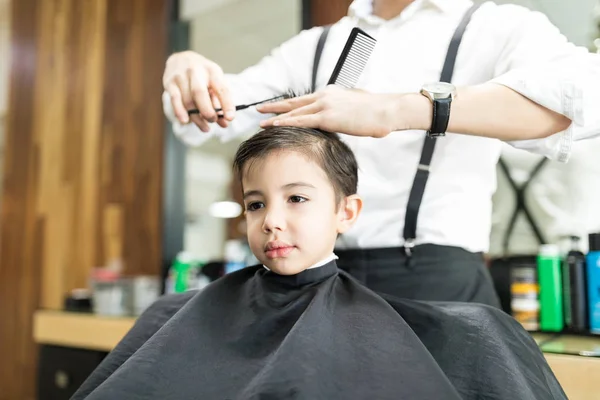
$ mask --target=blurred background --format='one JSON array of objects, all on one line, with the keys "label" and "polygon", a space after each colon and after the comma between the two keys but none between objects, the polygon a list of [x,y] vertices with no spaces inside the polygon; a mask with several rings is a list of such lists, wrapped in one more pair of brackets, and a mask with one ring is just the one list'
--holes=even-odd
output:
[{"label": "blurred background", "polygon": [[[67,399],[150,303],[163,293],[197,289],[220,276],[254,262],[245,242],[238,187],[231,173],[231,161],[240,139],[225,143],[213,141],[199,148],[186,148],[173,136],[161,110],[162,72],[169,53],[192,49],[219,63],[226,72],[236,73],[257,62],[273,48],[305,28],[332,23],[346,14],[349,0],[0,0],[0,360],[0,400]],[[600,219],[586,217],[586,209],[600,206],[600,144],[594,139],[577,150],[586,155],[568,166],[551,164],[531,180],[527,204],[548,241],[556,244],[577,235],[586,252],[587,234],[600,231]],[[517,201],[510,182],[499,165],[490,261],[499,291],[505,294],[506,312],[511,312],[511,275],[497,263],[514,255],[535,256],[539,245],[526,219],[517,219],[509,249],[502,243]],[[545,13],[571,41],[596,53],[600,29],[600,3],[595,0],[495,1],[520,4]],[[503,155],[512,172],[511,179],[522,184],[530,180],[530,173],[539,158],[508,147]],[[568,190],[578,193],[577,201],[549,200]],[[582,189],[573,188],[572,182],[580,180]],[[589,345],[600,353],[600,342]]]}]

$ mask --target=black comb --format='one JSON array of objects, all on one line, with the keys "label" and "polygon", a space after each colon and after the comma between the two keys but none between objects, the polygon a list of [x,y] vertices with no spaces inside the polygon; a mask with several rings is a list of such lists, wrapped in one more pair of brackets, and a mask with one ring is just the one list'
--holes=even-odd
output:
[{"label": "black comb", "polygon": [[359,28],[354,27],[351,32],[349,37],[340,56],[329,80],[328,85],[333,84],[348,88],[354,88],[368,61],[374,49],[376,43],[375,39]]}]

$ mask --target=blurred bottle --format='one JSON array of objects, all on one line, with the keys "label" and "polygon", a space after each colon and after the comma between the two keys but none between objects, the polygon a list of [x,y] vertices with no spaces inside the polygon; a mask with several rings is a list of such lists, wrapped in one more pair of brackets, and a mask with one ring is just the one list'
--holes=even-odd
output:
[{"label": "blurred bottle", "polygon": [[525,263],[515,264],[511,269],[510,273],[511,279],[511,314],[527,331],[535,331],[539,330],[539,311],[540,307],[539,303],[538,294],[537,270],[535,262],[529,263]]},{"label": "blurred bottle", "polygon": [[183,251],[178,253],[170,268],[165,287],[165,291],[167,294],[174,293],[181,293],[191,289],[196,289],[197,283],[196,263],[192,254],[188,252]]},{"label": "blurred bottle", "polygon": [[556,245],[551,244],[541,245],[537,260],[539,288],[540,292],[539,296],[540,300],[540,330],[558,332],[562,330],[564,326],[563,309],[563,297],[560,248]]},{"label": "blurred bottle", "polygon": [[244,268],[246,267],[247,250],[245,244],[240,240],[228,240],[225,244],[225,274],[228,274]]},{"label": "blurred bottle", "polygon": [[203,271],[204,267],[207,263],[203,261],[199,261],[196,265],[197,265],[196,272],[196,289],[201,290],[203,289],[210,284],[211,281],[209,277]]},{"label": "blurred bottle", "polygon": [[589,234],[589,251],[586,257],[587,267],[588,295],[589,317],[589,322],[591,333],[600,334],[600,233]]},{"label": "blurred bottle", "polygon": [[588,320],[587,313],[586,282],[586,261],[584,253],[580,251],[579,237],[575,236],[570,236],[570,249],[566,254],[563,264],[563,289],[564,307],[565,323],[568,330],[574,332],[583,332],[587,331]]},{"label": "blurred bottle", "polygon": [[260,264],[260,262],[252,252],[249,247],[247,243],[245,243],[245,248],[246,246],[247,252],[245,261],[245,265],[248,266],[252,266]]}]

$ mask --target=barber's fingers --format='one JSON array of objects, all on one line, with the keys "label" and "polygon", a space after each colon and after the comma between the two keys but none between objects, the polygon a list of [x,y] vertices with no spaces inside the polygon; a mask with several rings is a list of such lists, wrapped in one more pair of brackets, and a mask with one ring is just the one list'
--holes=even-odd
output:
[{"label": "barber's fingers", "polygon": [[[305,106],[295,109],[291,111],[271,118],[263,121],[261,121],[260,127],[277,126],[283,121],[286,121],[297,118],[303,116],[317,115],[322,110],[322,106],[317,102],[313,102]],[[282,126],[287,124],[281,124]]]},{"label": "barber's fingers", "polygon": [[188,109],[195,108],[190,87],[189,80],[180,75],[176,75],[170,79],[170,82],[165,89],[169,94],[175,116],[181,123],[186,124],[190,121],[194,123],[204,132],[208,132],[209,127],[204,117],[200,115],[194,114],[190,116],[188,113]]},{"label": "barber's fingers", "polygon": [[201,131],[206,133],[210,130],[209,125],[205,119],[201,116],[197,114],[191,114],[190,117],[191,121],[199,127]]},{"label": "barber's fingers", "polygon": [[310,114],[308,115],[304,115],[293,117],[281,119],[273,122],[274,126],[287,126],[292,127],[315,128],[321,128],[322,120],[322,116],[319,114]]},{"label": "barber's fingers", "polygon": [[185,55],[180,53],[169,56],[167,61],[163,75],[163,89],[168,93],[173,111],[174,116],[182,123],[186,123],[189,121],[189,117],[185,108],[185,103],[184,92],[189,88],[189,84],[183,78],[184,73],[180,72],[185,70]]},{"label": "barber's fingers", "polygon": [[[221,103],[217,95],[211,90],[209,90],[210,95],[213,106],[216,109],[222,109]],[[217,120],[218,125],[224,128],[225,128],[229,125],[227,119],[220,116]],[[223,112],[219,112],[216,114],[220,115],[223,115]]]},{"label": "barber's fingers", "polygon": [[302,96],[295,98],[269,103],[265,103],[261,104],[256,107],[259,112],[264,113],[274,113],[278,114],[287,113],[291,111],[305,106],[314,103],[321,95],[317,93],[313,93],[313,94]]},{"label": "barber's fingers", "polygon": [[275,120],[304,115],[315,114],[322,110],[322,105],[317,102],[313,102],[301,107],[292,110],[284,114],[274,117]]},{"label": "barber's fingers", "polygon": [[[205,117],[201,114],[188,114],[188,109],[200,108],[196,103],[192,93],[191,84],[191,73],[189,80],[179,75],[173,77],[170,84],[165,88],[169,94],[175,116],[181,123],[185,124],[191,121],[197,125],[203,132],[208,132],[209,126]],[[210,110],[222,108],[219,98],[208,89],[208,94],[211,105]],[[228,122],[223,118],[218,118],[214,112],[215,119],[221,127],[228,127]],[[203,87],[199,82],[194,82],[195,87]],[[197,80],[200,81],[199,77]]]},{"label": "barber's fingers", "polygon": [[[193,122],[204,131],[208,131],[209,122],[218,121],[219,125],[225,127],[229,124],[226,118],[219,118],[214,108],[221,108],[221,104],[227,110],[234,107],[224,77],[222,70],[217,64],[197,53],[190,51],[184,51],[172,55],[168,58],[163,75],[163,86],[169,97],[173,116],[183,124]],[[188,115],[189,109],[199,109],[199,114]],[[230,113],[227,117],[234,118]]]},{"label": "barber's fingers", "polygon": [[190,88],[191,104],[194,104],[198,109],[201,116],[209,122],[216,122],[217,116],[211,101],[209,93],[208,80],[207,81],[208,76],[204,68],[189,70],[188,72],[188,76]]},{"label": "barber's fingers", "polygon": [[235,106],[222,70],[217,64],[213,63],[207,64],[208,81],[208,85],[212,94],[213,94],[218,98],[220,106],[215,108],[222,108],[225,119],[229,121],[233,120],[235,113]]},{"label": "barber's fingers", "polygon": [[181,123],[186,123],[190,120],[186,109],[184,106],[181,90],[175,81],[170,82],[165,88],[165,89],[169,96],[175,116]]},{"label": "barber's fingers", "polygon": [[[209,90],[209,93],[213,107],[215,110],[218,109],[222,109],[221,103],[218,97],[214,92],[213,90]],[[218,114],[222,114],[222,112],[218,112]]]}]

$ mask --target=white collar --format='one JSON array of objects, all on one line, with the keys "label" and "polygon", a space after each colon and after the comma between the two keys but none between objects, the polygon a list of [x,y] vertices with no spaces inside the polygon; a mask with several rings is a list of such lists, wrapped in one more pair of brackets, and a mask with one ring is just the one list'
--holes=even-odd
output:
[{"label": "white collar", "polygon": [[336,254],[332,253],[331,255],[320,261],[316,263],[307,269],[311,269],[320,267],[334,260],[336,260],[339,258]]},{"label": "white collar", "polygon": [[[432,6],[445,13],[454,11],[458,8],[456,3],[452,3],[456,0],[414,0],[411,4],[410,3],[400,15],[404,18],[408,18],[414,14],[417,11],[428,6]],[[348,12],[348,16],[364,20],[369,23],[381,23],[386,21],[372,14],[373,11],[372,0],[354,0],[349,7]]]},{"label": "white collar", "polygon": [[[331,255],[314,264],[306,269],[311,269],[320,267],[327,264],[328,263],[339,258],[338,256],[333,253]],[[264,265],[263,266],[264,268],[270,271],[270,269]]]}]

